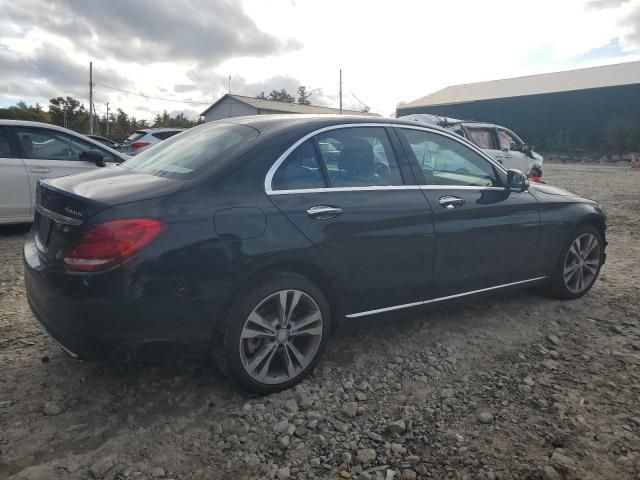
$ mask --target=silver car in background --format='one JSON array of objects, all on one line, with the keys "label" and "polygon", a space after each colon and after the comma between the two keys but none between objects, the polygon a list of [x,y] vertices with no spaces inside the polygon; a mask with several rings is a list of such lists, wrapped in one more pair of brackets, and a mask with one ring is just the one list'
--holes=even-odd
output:
[{"label": "silver car in background", "polygon": [[183,128],[151,128],[149,129],[145,129],[137,130],[124,141],[122,147],[125,154],[133,156],[149,148],[154,145],[183,131]]},{"label": "silver car in background", "polygon": [[542,156],[533,151],[533,147],[525,143],[517,134],[505,127],[488,123],[461,120],[429,114],[412,114],[400,118],[407,120],[439,126],[452,131],[468,140],[484,151],[507,169],[517,169],[528,175],[541,176],[541,168],[544,160]]},{"label": "silver car in background", "polygon": [[36,186],[40,180],[64,176],[108,166],[113,166],[125,161],[128,157],[90,138],[59,126],[37,122],[13,120],[0,120],[0,224],[12,224],[32,222],[35,203]]}]

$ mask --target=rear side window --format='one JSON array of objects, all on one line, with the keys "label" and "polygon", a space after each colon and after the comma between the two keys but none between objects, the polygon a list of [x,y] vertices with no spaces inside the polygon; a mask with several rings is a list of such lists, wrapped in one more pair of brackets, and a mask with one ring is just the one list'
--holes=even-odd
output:
[{"label": "rear side window", "polygon": [[165,131],[161,132],[158,132],[152,133],[152,137],[153,136],[159,139],[164,140],[173,136],[181,132],[182,131]]},{"label": "rear side window", "polygon": [[357,187],[399,185],[403,185],[400,169],[386,132],[383,127],[355,127],[332,130],[322,133],[315,137],[322,155],[329,177],[330,187]]},{"label": "rear side window", "polygon": [[228,157],[233,155],[245,143],[254,139],[258,136],[258,131],[248,126],[220,123],[210,123],[185,131],[183,135],[176,136],[160,143],[152,149],[147,150],[123,163],[123,167],[137,172],[178,179],[187,179],[213,167]]},{"label": "rear side window", "polygon": [[294,150],[286,159],[274,175],[272,182],[272,190],[289,190],[304,189],[323,188],[327,187],[316,151],[312,140],[307,140]]},{"label": "rear side window", "polygon": [[468,128],[470,138],[479,148],[484,149],[498,150],[499,149],[496,141],[493,129],[485,128]]}]

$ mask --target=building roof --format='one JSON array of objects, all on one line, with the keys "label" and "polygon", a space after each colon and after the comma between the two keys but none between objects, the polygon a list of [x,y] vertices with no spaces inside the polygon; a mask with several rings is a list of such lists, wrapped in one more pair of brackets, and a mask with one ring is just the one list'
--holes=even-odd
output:
[{"label": "building roof", "polygon": [[635,84],[640,83],[640,62],[630,62],[625,63],[528,76],[466,84],[450,86],[431,94],[408,103],[400,108],[430,106],[464,103],[482,100],[572,91]]},{"label": "building roof", "polygon": [[[340,109],[313,105],[304,105],[293,103],[288,103],[262,99],[251,97],[232,94],[226,94],[199,115],[203,116],[209,111],[226,98],[232,98],[243,103],[250,105],[258,109],[287,113],[306,114],[338,114]],[[342,114],[355,115],[378,116],[378,114],[343,109]]]}]

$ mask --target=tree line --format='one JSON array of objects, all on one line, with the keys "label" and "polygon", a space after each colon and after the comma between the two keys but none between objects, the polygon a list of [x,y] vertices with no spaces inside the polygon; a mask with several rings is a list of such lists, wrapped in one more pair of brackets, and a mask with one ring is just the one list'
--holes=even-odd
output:
[{"label": "tree line", "polygon": [[[6,108],[0,108],[0,119],[7,119],[33,121],[55,124],[85,134],[89,133],[89,119],[90,113],[83,103],[71,96],[51,98],[47,110],[39,103],[29,105],[22,101],[13,106]],[[136,130],[147,128],[169,127],[180,128],[189,128],[202,123],[201,119],[194,120],[186,117],[182,112],[172,117],[166,110],[155,115],[152,122],[145,119],[138,119],[119,108],[109,114],[109,119],[106,114],[100,115],[94,114],[94,134],[107,136],[107,123],[108,125],[108,136],[116,140],[123,140]]]},{"label": "tree line", "polygon": [[[309,92],[305,86],[299,86],[297,92],[297,102],[295,97],[287,92],[287,90],[283,88],[279,90],[275,89],[270,92],[269,95],[265,95],[265,91],[262,91],[256,95],[256,98],[266,100],[276,101],[286,103],[296,103],[302,105],[311,105],[310,99],[314,92]],[[370,107],[364,105],[360,112],[366,113],[370,111]]]}]

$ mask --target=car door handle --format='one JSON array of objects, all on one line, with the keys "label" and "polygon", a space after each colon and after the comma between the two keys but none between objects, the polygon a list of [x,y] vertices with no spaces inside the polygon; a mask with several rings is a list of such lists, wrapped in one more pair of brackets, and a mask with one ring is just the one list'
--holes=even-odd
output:
[{"label": "car door handle", "polygon": [[51,169],[46,167],[31,167],[29,170],[30,173],[50,173],[51,171]]},{"label": "car door handle", "polygon": [[310,207],[307,211],[308,215],[316,220],[324,220],[333,218],[341,214],[344,211],[340,208],[336,207],[321,205],[319,206]]},{"label": "car door handle", "polygon": [[465,203],[465,200],[461,198],[453,196],[444,196],[439,198],[439,204],[443,207],[450,209],[457,208],[461,206]]}]

